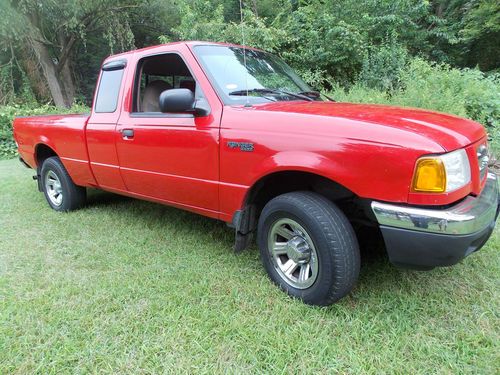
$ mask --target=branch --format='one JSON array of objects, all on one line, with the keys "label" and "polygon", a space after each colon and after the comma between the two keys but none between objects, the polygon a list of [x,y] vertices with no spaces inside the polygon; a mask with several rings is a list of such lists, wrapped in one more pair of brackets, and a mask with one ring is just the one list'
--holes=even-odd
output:
[{"label": "branch", "polygon": [[61,72],[70,54],[71,53],[76,42],[77,41],[75,36],[73,35],[72,35],[69,40],[64,47],[58,60],[57,71],[59,73]]},{"label": "branch", "polygon": [[[59,74],[61,72],[69,57],[77,41],[75,34],[74,33],[64,47],[58,60],[57,70]],[[93,24],[94,24],[104,17],[100,16],[96,16],[95,11],[84,16],[81,20],[83,27],[87,29]],[[100,14],[105,14],[109,12],[120,11],[125,9],[138,8],[138,5],[125,5],[123,6],[115,7],[111,7],[98,12]]]},{"label": "branch", "polygon": [[61,47],[60,46],[53,43],[43,37],[43,35],[41,35],[42,37],[41,39],[35,36],[32,37],[32,39],[40,43],[48,46],[59,47]]},{"label": "branch", "polygon": [[2,68],[9,65],[12,65],[14,61],[15,57],[13,48],[12,43],[9,43],[11,53],[11,57],[9,61],[4,64],[0,65],[0,68]]}]

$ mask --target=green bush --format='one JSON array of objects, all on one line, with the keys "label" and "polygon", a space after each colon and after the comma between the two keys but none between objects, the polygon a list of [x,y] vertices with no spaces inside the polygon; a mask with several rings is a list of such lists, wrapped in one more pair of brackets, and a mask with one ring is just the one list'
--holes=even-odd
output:
[{"label": "green bush", "polygon": [[0,106],[0,159],[6,159],[15,157],[17,154],[17,150],[12,135],[12,123],[15,117],[22,116],[34,116],[48,114],[55,114],[76,113],[89,112],[89,108],[79,104],[75,104],[71,108],[67,109],[60,108],[48,105],[37,106],[31,105],[14,105]]},{"label": "green bush", "polygon": [[384,43],[380,46],[370,48],[363,62],[359,80],[368,87],[386,91],[391,91],[399,88],[400,84],[401,75],[407,63],[408,57],[408,51],[402,46],[393,41]]},{"label": "green bush", "polygon": [[360,80],[348,89],[336,85],[331,95],[339,101],[387,104],[429,109],[453,114],[471,119],[484,125],[489,133],[490,137],[490,143],[496,154],[500,153],[500,75],[494,75],[487,76],[475,69],[457,69],[445,64],[436,64],[417,58],[411,61],[401,72],[399,78],[399,88],[395,90],[384,90],[375,88]]},{"label": "green bush", "polygon": [[480,70],[468,69],[456,69],[444,64],[432,64],[421,59],[415,59],[401,75],[401,79],[405,88],[395,94],[394,99],[399,101],[404,105],[430,108],[471,118],[490,128],[497,128],[500,124],[500,75],[485,76]]},{"label": "green bush", "polygon": [[0,139],[0,159],[8,159],[13,157],[17,155],[17,149],[15,144],[13,140],[11,139]]}]

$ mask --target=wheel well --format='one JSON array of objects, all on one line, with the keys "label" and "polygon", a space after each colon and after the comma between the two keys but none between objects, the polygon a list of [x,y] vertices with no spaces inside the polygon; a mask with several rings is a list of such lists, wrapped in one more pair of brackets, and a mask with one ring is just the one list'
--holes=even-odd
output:
[{"label": "wheel well", "polygon": [[281,171],[265,176],[255,183],[247,194],[244,204],[241,210],[237,211],[233,219],[233,225],[236,231],[235,251],[241,251],[249,245],[252,235],[256,228],[261,211],[268,202],[279,195],[295,191],[312,191],[324,196],[329,200],[337,202],[340,209],[342,209],[348,218],[354,216],[348,211],[353,211],[357,210],[357,205],[352,203],[356,198],[355,194],[345,187],[325,177],[311,173],[299,171]]},{"label": "wheel well", "polygon": [[372,238],[379,236],[379,231],[370,208],[370,200],[361,198],[344,186],[325,177],[311,173],[299,171],[284,171],[267,175],[254,184],[247,195],[242,209],[237,211],[233,219],[233,225],[236,229],[235,248],[237,252],[241,251],[249,245],[256,229],[260,213],[266,204],[272,199],[282,194],[297,191],[311,191],[320,194],[336,204],[343,212],[351,223],[359,239],[370,242]]},{"label": "wheel well", "polygon": [[308,172],[296,171],[285,171],[273,173],[262,178],[254,184],[248,193],[245,202],[245,206],[254,205],[259,213],[268,201],[279,195],[294,191],[313,191],[324,196],[330,200],[335,201],[355,197],[355,194],[345,187],[325,177]]},{"label": "wheel well", "polygon": [[50,157],[57,156],[56,152],[51,148],[48,146],[44,144],[38,144],[35,149],[35,158],[37,166],[38,167],[40,168],[43,163],[46,159]]}]

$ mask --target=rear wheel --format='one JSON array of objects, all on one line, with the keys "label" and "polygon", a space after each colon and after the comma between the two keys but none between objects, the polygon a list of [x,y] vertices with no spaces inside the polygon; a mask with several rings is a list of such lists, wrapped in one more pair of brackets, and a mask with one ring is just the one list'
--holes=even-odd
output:
[{"label": "rear wheel", "polygon": [[86,202],[86,189],[82,187],[75,185],[62,163],[58,157],[50,157],[43,162],[40,175],[42,188],[47,201],[52,208],[57,211],[70,211],[81,207]]},{"label": "rear wheel", "polygon": [[328,305],[340,299],[350,292],[358,278],[360,262],[358,243],[353,229],[346,217],[336,205],[319,194],[308,192],[294,192],[281,195],[273,199],[265,206],[259,219],[258,234],[258,241],[264,266],[271,279],[289,294],[313,305]]}]

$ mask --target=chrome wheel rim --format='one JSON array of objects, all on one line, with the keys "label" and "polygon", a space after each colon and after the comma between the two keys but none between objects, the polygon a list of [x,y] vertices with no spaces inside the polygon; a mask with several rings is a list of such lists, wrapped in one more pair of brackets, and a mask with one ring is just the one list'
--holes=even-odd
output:
[{"label": "chrome wheel rim", "polygon": [[45,176],[45,187],[47,195],[51,203],[56,206],[61,206],[63,199],[63,195],[62,188],[60,180],[56,174],[56,173],[50,170]]},{"label": "chrome wheel rim", "polygon": [[278,274],[286,283],[295,288],[300,289],[306,289],[313,285],[317,278],[319,269],[317,252],[310,236],[304,228],[294,220],[287,218],[276,220],[271,226],[268,237],[268,247],[274,267]]}]

